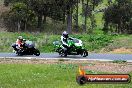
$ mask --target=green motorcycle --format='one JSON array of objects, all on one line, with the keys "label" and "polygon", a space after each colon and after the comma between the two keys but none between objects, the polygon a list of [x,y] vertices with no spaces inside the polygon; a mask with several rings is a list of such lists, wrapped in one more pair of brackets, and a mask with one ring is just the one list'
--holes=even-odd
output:
[{"label": "green motorcycle", "polygon": [[84,48],[81,40],[75,38],[71,38],[73,39],[69,39],[68,42],[67,40],[69,48],[67,50],[65,49],[60,41],[57,41],[53,42],[55,50],[55,51],[59,53],[59,55],[66,57],[68,55],[80,55],[84,57],[88,56],[88,51]]}]

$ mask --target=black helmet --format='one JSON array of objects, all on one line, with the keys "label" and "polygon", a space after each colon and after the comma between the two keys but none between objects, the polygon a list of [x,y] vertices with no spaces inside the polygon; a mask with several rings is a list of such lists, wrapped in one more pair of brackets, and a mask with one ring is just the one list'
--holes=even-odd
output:
[{"label": "black helmet", "polygon": [[68,38],[68,34],[65,30],[62,34],[62,35],[64,38]]}]

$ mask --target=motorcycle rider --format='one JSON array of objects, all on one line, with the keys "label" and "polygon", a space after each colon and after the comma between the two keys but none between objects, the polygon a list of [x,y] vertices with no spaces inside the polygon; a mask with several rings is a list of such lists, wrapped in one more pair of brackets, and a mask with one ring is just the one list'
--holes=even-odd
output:
[{"label": "motorcycle rider", "polygon": [[64,48],[66,52],[70,49],[70,46],[68,46],[68,39],[72,40],[71,36],[70,38],[69,36],[67,32],[68,31],[64,31],[62,34],[61,39],[62,45]]},{"label": "motorcycle rider", "polygon": [[27,46],[26,41],[28,40],[24,39],[23,38],[22,44],[23,48],[27,48]]},{"label": "motorcycle rider", "polygon": [[23,41],[23,37],[22,36],[18,36],[18,37],[15,44],[12,45],[12,46],[16,52],[18,49],[18,47],[21,47]]}]

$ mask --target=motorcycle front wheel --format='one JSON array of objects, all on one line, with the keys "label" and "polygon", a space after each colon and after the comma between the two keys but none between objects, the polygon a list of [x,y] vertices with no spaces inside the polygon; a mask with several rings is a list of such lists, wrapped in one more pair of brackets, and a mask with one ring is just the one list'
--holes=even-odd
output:
[{"label": "motorcycle front wheel", "polygon": [[82,52],[82,55],[83,57],[87,57],[88,55],[88,51],[84,49]]},{"label": "motorcycle front wheel", "polygon": [[40,51],[37,49],[34,50],[34,55],[39,56],[40,55]]},{"label": "motorcycle front wheel", "polygon": [[59,55],[63,57],[67,57],[67,54],[65,50],[64,49],[60,49],[59,51]]},{"label": "motorcycle front wheel", "polygon": [[22,50],[18,50],[16,54],[19,56],[23,56],[23,54]]}]

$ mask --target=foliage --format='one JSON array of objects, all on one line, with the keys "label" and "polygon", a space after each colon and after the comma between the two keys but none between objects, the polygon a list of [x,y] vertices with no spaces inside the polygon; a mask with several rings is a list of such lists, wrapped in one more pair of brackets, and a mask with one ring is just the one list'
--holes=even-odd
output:
[{"label": "foliage", "polygon": [[9,31],[11,31],[16,30],[14,31],[18,31],[17,28],[18,30],[17,26],[18,28],[18,23],[20,23],[20,27],[22,30],[21,31],[25,29],[25,26],[29,26],[32,25],[35,19],[35,15],[33,11],[29,9],[27,9],[27,5],[23,3],[15,3],[11,9],[11,11],[8,11],[2,14],[2,16],[4,20],[5,25],[10,29],[13,29]]},{"label": "foliage", "polygon": [[[115,4],[114,2],[114,4],[109,6],[104,13],[104,18],[105,22],[103,31],[104,30],[106,32],[111,31],[117,33],[132,33],[132,24],[131,26],[132,22],[132,1],[130,0],[124,0],[126,1],[122,0],[117,0]],[[115,30],[112,29],[115,28]]]},{"label": "foliage", "polygon": [[[33,12],[35,13],[35,17],[37,17],[35,22],[31,24],[34,24],[35,26],[35,27],[39,28],[38,31],[41,31],[43,29],[43,25],[47,24],[46,23],[47,18],[46,20],[46,18],[50,17],[51,18],[54,20],[59,21],[63,21],[63,23],[66,23],[65,20],[67,19],[67,31],[68,29],[70,33],[71,32],[72,22],[71,24],[72,20],[72,16],[73,12],[76,8],[77,0],[50,0],[46,1],[48,0],[11,0],[8,2],[14,4],[15,2],[24,3],[27,7],[27,9],[29,9]],[[96,27],[95,19],[93,15],[92,17],[92,12],[96,6],[97,6],[103,1],[101,0],[84,0],[84,3],[88,2],[88,6],[87,4],[83,4],[83,10],[85,10],[81,13],[84,14],[82,15],[87,14],[88,17],[90,17],[92,30],[95,26]],[[79,8],[78,6],[77,8]],[[86,26],[86,23],[85,24]]]},{"label": "foliage", "polygon": [[103,0],[90,0],[91,3],[93,7],[93,11],[94,10],[96,5],[97,7],[101,2],[102,4]]},{"label": "foliage", "polygon": [[102,47],[109,45],[107,44],[112,43],[112,36],[104,35],[99,35],[101,34],[97,35],[90,35],[90,37],[88,41],[90,42],[90,45],[88,46],[89,48],[88,49],[92,50],[99,49],[104,48]]},{"label": "foliage", "polygon": [[[26,6],[26,10],[30,10],[34,15],[35,16],[31,17],[31,20],[27,21],[28,17],[26,16],[27,12],[25,13],[23,10],[23,17],[17,14],[16,13],[15,11],[10,14],[7,12],[3,13],[5,18],[5,22],[8,18],[8,21],[4,23],[8,26],[9,26],[8,28],[16,29],[19,25],[16,24],[20,23],[20,24],[22,28],[20,29],[24,29],[26,30],[30,28],[27,27],[31,27],[30,29],[37,29],[37,31],[40,31],[45,29],[45,26],[48,19],[49,22],[48,18],[50,18],[54,21],[57,21],[65,23],[63,24],[67,23],[67,29],[71,31],[70,27],[71,28],[74,28],[74,27],[71,26],[75,24],[70,23],[72,22],[72,18],[74,19],[77,17],[74,17],[73,13],[76,7],[77,0],[35,0],[4,0],[5,5],[7,5],[11,2],[11,6],[17,3],[21,3]],[[98,23],[98,19],[101,16],[97,16],[99,17],[97,19],[95,15],[94,15],[100,6],[101,3],[101,8],[105,4],[109,4],[109,6],[104,6],[106,7],[99,11],[102,11],[101,14],[102,17],[102,12],[104,12],[104,18],[103,20],[105,21],[103,31],[107,33],[109,32],[114,33],[124,33],[131,34],[132,32],[132,9],[132,1],[130,0],[113,0],[115,1],[109,0],[108,1],[102,0],[80,0],[79,5],[80,6],[81,2],[83,3],[82,6],[81,11],[77,14],[82,14],[77,16],[80,16],[85,17],[85,19],[86,20],[80,19],[86,22],[80,22],[79,23],[79,27],[81,30],[82,31],[86,32],[87,30],[85,29],[93,29],[88,31],[90,34],[98,25],[95,24]],[[13,19],[17,20],[22,20],[22,22],[20,22],[11,21]],[[103,22],[101,21],[100,23],[102,29]],[[98,11],[96,15],[99,15],[101,13]],[[16,27],[12,27],[13,24]],[[79,10],[80,8],[81,7],[77,7]],[[72,30],[77,32],[75,27],[76,30]],[[66,20],[67,18],[67,22],[65,22]],[[88,24],[87,22],[88,20],[89,22]],[[15,15],[12,14],[15,13]],[[89,19],[86,19],[88,18],[89,16]],[[26,22],[23,21],[26,20]],[[10,23],[10,24],[8,23],[9,21]],[[77,24],[77,22],[75,22],[76,24]],[[75,25],[76,28],[77,25]],[[87,27],[88,25],[89,27],[89,28]],[[19,9],[21,10],[20,7]],[[4,15],[7,14],[9,15]],[[73,18],[72,16],[73,14]],[[11,20],[9,20],[10,18]]]},{"label": "foliage", "polygon": [[[14,7],[14,3],[16,7],[16,2],[19,3],[24,4],[22,5],[26,5],[26,9],[32,11],[30,12],[34,12],[35,13],[35,17],[37,17],[36,24],[37,22],[37,26],[36,26],[39,30],[37,31],[41,31],[42,29],[43,24],[47,23],[46,22],[46,18],[49,17],[53,19],[53,20],[62,21],[63,21],[64,24],[65,20],[65,19],[68,14],[71,14],[72,9],[73,9],[75,3],[77,3],[73,0],[63,0],[65,1],[59,0],[47,0],[49,1],[45,0],[12,0],[8,2],[13,4],[13,8]],[[28,17],[26,16],[27,12],[23,12],[23,14],[20,13],[16,19],[20,20],[20,18],[23,19],[23,18],[27,20],[28,19],[20,16],[19,16],[20,14],[25,16]],[[19,8],[17,9],[21,10],[23,9]],[[17,22],[21,25],[20,23],[22,22]],[[17,5],[20,7],[22,6]],[[13,15],[11,15],[12,17],[13,17]],[[14,18],[15,16],[14,14]],[[72,20],[71,18],[70,20]],[[6,0],[5,1],[6,3]],[[10,14],[9,15],[10,17]],[[33,21],[33,18],[32,19]]]},{"label": "foliage", "polygon": [[[94,17],[93,11],[95,10],[95,6],[96,8],[101,2],[102,4],[102,0],[82,0],[82,16],[86,17],[85,18],[85,20],[83,26],[83,32],[87,32],[86,31],[87,26],[86,28],[87,24],[87,19],[89,16],[91,23],[91,29],[94,29],[96,26],[95,15]],[[91,31],[90,29],[89,32],[90,33],[94,30]]]}]

